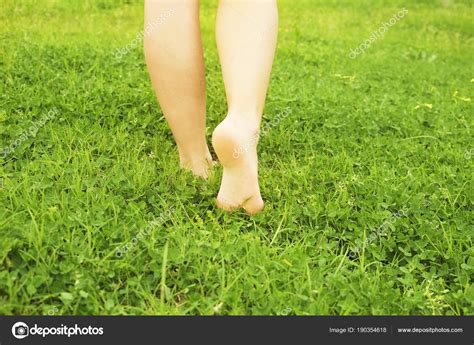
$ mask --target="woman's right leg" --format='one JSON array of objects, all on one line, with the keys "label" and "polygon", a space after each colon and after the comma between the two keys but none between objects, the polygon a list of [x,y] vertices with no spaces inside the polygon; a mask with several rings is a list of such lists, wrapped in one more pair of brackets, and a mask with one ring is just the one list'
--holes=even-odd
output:
[{"label": "woman's right leg", "polygon": [[166,119],[172,131],[177,144],[181,166],[199,176],[206,177],[212,160],[205,138],[205,91],[204,60],[200,34],[199,11],[199,0],[145,0],[145,27],[151,28],[150,32],[145,34],[145,57],[154,89]]},{"label": "woman's right leg", "polygon": [[215,130],[213,134],[213,145],[217,155],[224,168],[222,181],[219,193],[217,198],[218,206],[229,211],[242,206],[249,214],[255,214],[263,209],[263,201],[260,194],[258,179],[257,144],[260,125],[277,41],[278,21],[277,0],[221,0],[218,13],[217,24],[217,42],[222,68],[228,104],[228,115]]}]

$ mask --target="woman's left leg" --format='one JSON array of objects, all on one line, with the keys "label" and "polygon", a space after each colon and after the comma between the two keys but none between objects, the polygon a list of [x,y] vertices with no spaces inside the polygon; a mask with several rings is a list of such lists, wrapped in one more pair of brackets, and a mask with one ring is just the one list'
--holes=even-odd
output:
[{"label": "woman's left leg", "polygon": [[261,119],[264,107],[277,42],[278,22],[277,0],[221,0],[217,20],[217,41],[228,103],[228,113],[226,117],[214,131],[212,142],[216,153],[224,168],[223,177],[217,199],[218,206],[228,211],[242,207],[250,214],[255,214],[261,211],[264,205],[260,192],[258,177],[257,143]]}]

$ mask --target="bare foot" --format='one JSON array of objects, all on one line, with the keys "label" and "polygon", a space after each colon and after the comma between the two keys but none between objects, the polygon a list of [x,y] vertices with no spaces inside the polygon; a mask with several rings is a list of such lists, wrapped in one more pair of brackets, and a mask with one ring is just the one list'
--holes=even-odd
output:
[{"label": "bare foot", "polygon": [[210,153],[207,147],[206,152],[200,155],[194,154],[196,155],[186,155],[179,151],[180,161],[180,166],[184,169],[190,171],[195,175],[206,179],[209,175],[210,170],[215,163],[213,161]]},{"label": "bare foot", "polygon": [[263,210],[264,203],[261,197],[258,180],[258,167],[257,152],[256,148],[258,140],[258,125],[250,124],[246,117],[232,116],[228,115],[216,128],[213,133],[212,143],[216,153],[224,168],[221,186],[217,198],[217,206],[227,211],[231,211],[242,207],[249,215],[253,215]]}]

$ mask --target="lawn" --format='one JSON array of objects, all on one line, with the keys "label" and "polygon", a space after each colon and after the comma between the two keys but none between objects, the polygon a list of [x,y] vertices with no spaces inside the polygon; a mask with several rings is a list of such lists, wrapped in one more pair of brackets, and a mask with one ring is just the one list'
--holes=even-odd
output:
[{"label": "lawn", "polygon": [[[474,313],[473,198],[474,141],[472,136],[474,89],[474,31],[472,1],[279,0],[280,18],[279,43],[264,118],[264,129],[259,146],[262,197],[267,202],[263,213],[251,218],[241,212],[227,213],[214,207],[223,168],[218,166],[207,182],[180,170],[171,134],[156,101],[145,66],[141,44],[133,41],[143,29],[143,2],[138,0],[0,0],[0,314],[151,314],[340,315],[370,314],[465,315]],[[205,46],[207,81],[208,137],[227,112],[214,35],[217,1],[201,0],[202,35]],[[372,32],[405,8],[407,13],[355,57],[349,53],[370,38]],[[116,50],[129,46],[124,55]]]}]

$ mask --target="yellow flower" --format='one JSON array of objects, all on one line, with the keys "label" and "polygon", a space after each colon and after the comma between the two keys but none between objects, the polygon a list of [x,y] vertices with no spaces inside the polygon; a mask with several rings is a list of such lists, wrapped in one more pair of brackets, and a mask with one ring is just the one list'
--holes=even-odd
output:
[{"label": "yellow flower", "polygon": [[430,109],[431,111],[432,107],[432,104],[428,104],[426,103],[424,104],[419,104],[413,109],[418,109],[422,107],[425,107]]}]

